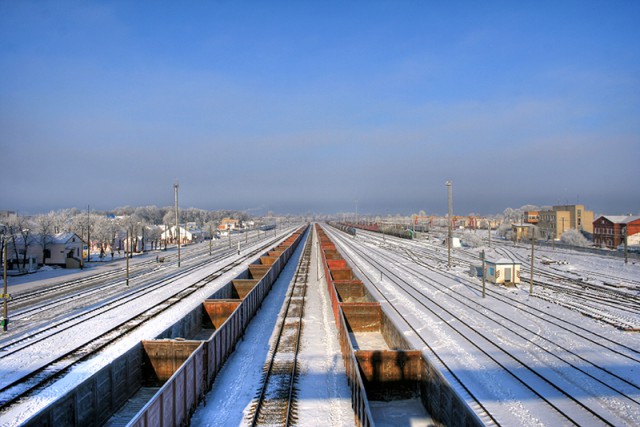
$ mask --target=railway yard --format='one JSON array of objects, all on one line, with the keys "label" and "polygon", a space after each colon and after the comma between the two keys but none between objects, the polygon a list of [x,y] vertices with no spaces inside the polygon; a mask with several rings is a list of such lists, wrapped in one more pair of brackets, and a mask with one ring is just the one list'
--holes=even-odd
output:
[{"label": "railway yard", "polygon": [[[552,247],[536,247],[531,294],[530,289],[531,246],[500,241],[485,242],[483,247],[453,249],[450,267],[443,233],[422,233],[411,239],[314,223],[220,241],[183,247],[181,267],[177,267],[177,251],[163,252],[164,262],[158,263],[154,253],[132,259],[127,286],[123,260],[70,277],[28,282],[15,288],[10,306],[11,324],[0,340],[0,425],[9,425],[343,425],[525,425],[530,426],[593,425],[640,426],[640,263]],[[521,283],[512,287],[486,283],[468,272],[481,264],[480,251],[522,264]]]}]

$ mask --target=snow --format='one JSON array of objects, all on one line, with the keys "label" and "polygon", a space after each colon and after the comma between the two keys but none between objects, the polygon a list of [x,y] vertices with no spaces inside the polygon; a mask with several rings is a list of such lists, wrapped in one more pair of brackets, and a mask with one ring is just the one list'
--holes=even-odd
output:
[{"label": "snow", "polygon": [[386,402],[378,401],[371,401],[369,402],[372,415],[375,421],[376,427],[396,427],[400,425],[414,427],[431,427],[436,424],[432,418],[424,416],[424,408],[419,398],[413,399],[395,400],[390,404]]},{"label": "snow", "polygon": [[[259,258],[258,256],[234,268],[221,276],[216,280],[170,308],[160,317],[136,329],[105,349],[94,357],[78,365],[69,373],[34,397],[27,400],[0,415],[0,425],[7,426],[19,425],[46,405],[52,402],[101,369],[117,357],[126,352],[143,339],[152,339],[182,318],[205,299],[246,269],[248,264]],[[35,346],[3,359],[3,369],[0,373],[0,384],[8,384],[22,372],[33,370],[64,353],[66,349],[80,346],[92,338],[120,324],[180,290],[188,287],[195,282],[217,271],[239,257],[234,255],[219,262],[212,263],[172,282],[172,286],[166,286],[148,293],[142,301],[140,299],[82,324],[79,328],[70,328],[62,333]],[[262,242],[250,246],[251,248],[261,246]],[[43,286],[40,284],[29,284],[29,287]],[[289,230],[280,241],[288,236]]]},{"label": "snow", "polygon": [[[110,270],[117,265],[120,265],[119,261],[124,262],[125,258],[116,254],[112,262],[110,256],[102,261],[94,261],[85,264],[84,269],[68,269],[56,266],[43,266],[33,273],[14,277],[8,277],[7,281],[9,293],[15,294],[39,288],[43,288],[51,284],[56,283],[62,278],[69,280],[90,276],[101,272]],[[134,255],[133,260],[137,260],[151,257],[155,257],[156,253],[147,253],[142,255]]]},{"label": "snow", "polygon": [[349,333],[351,341],[353,345],[354,350],[364,349],[371,350],[390,350],[390,349],[381,332],[352,332]]},{"label": "snow", "polygon": [[[491,247],[455,248],[453,268],[447,271],[446,253],[438,243],[387,238],[385,242],[372,233],[359,232],[355,239],[325,227],[373,295],[377,296],[389,316],[398,324],[413,347],[422,350],[423,356],[436,366],[471,406],[481,412],[478,400],[497,422],[506,425],[554,426],[567,424],[568,420],[539,398],[535,390],[584,426],[603,422],[570,400],[567,393],[614,425],[640,425],[640,343],[637,333],[621,331],[604,321],[611,318],[640,326],[640,314],[621,303],[601,303],[585,300],[587,296],[611,290],[627,296],[630,305],[640,297],[640,263],[552,247],[535,247],[536,272],[560,275],[556,279],[541,277],[550,287],[535,286],[533,297],[528,292],[528,257],[531,246],[493,241]],[[298,416],[300,425],[354,425],[353,413],[325,280],[319,276],[317,246],[314,240],[300,356]],[[200,407],[192,421],[193,425],[242,425],[256,392],[269,347],[271,333],[302,248],[301,243],[234,352],[218,376],[204,406]],[[170,310],[150,325],[145,325],[79,366],[36,396],[0,415],[0,425],[16,426],[142,340],[154,338],[246,268],[246,264],[231,271]],[[20,370],[32,370],[68,347],[79,345],[145,308],[138,302],[126,306],[44,342],[40,347],[4,359],[0,383],[7,384]],[[481,296],[481,279],[469,277],[467,263],[479,264],[478,253],[484,248],[489,256],[519,259],[523,267],[522,286],[508,289],[487,283],[487,298]],[[102,262],[82,271],[48,268],[31,275],[9,278],[10,292],[21,292],[58,282],[61,275],[72,278],[109,270],[118,263]],[[429,425],[429,420],[412,418],[425,413],[417,399],[389,404],[370,401],[377,425],[396,425],[399,416],[416,426]],[[175,281],[171,289],[150,292],[143,303],[151,305],[229,263],[231,257]],[[384,345],[375,335],[356,334],[356,346],[376,347]],[[595,286],[595,291],[585,287],[574,294],[572,287],[561,278],[581,278],[584,284]],[[426,295],[404,291],[394,282],[400,279]],[[406,316],[407,325],[393,307]],[[166,265],[167,270],[175,271],[175,265]]]},{"label": "snow", "polygon": [[[386,237],[386,241],[372,233],[359,233],[356,239],[325,226],[341,251],[375,295],[381,293],[385,309],[397,322],[406,325],[394,308],[398,309],[420,335],[421,339],[407,326],[401,327],[412,344],[437,366],[473,407],[479,406],[458,384],[463,383],[498,422],[505,425],[562,425],[568,422],[532,391],[541,394],[581,425],[596,425],[601,422],[590,411],[595,412],[614,425],[640,425],[640,341],[635,333],[621,331],[555,303],[528,295],[528,285],[510,289],[489,284],[485,300],[481,295],[481,279],[469,277],[468,268],[455,259],[451,272],[446,269],[446,253],[424,241],[408,241]],[[606,259],[589,254],[566,251],[540,250],[549,257],[566,260],[569,264],[557,268],[597,281],[600,274],[617,283],[626,283],[631,298],[639,295],[640,265],[623,265],[621,259]],[[477,262],[479,247],[472,252],[456,249],[454,256]],[[522,259],[531,251],[529,246],[512,247],[507,250]],[[415,290],[401,290],[396,282],[411,286],[426,295],[420,297]],[[589,409],[576,405],[567,395],[571,395]],[[638,311],[627,316],[638,322]],[[616,308],[607,308],[614,314]]]},{"label": "snow", "polygon": [[297,386],[299,390],[298,399],[298,415],[299,425],[308,426],[320,425],[343,426],[354,426],[354,414],[351,408],[351,397],[337,334],[337,328],[333,315],[325,278],[320,265],[317,236],[315,232],[311,257],[312,261],[309,272],[309,280],[305,309],[304,325],[299,358],[301,373]]},{"label": "snow", "polygon": [[[318,281],[317,263],[312,261],[308,276],[309,280],[305,305],[304,323],[299,356],[300,376],[297,383],[298,395],[298,425],[354,426],[354,417],[351,408],[350,391],[347,383],[335,326],[330,309],[330,303],[324,280]],[[271,344],[274,340],[273,332],[289,285],[293,278],[305,242],[301,242],[247,329],[243,338],[227,361],[215,380],[211,391],[206,396],[206,406],[202,403],[191,419],[191,426],[236,426],[245,424],[260,382]],[[316,244],[312,249],[312,260],[317,260]]]}]

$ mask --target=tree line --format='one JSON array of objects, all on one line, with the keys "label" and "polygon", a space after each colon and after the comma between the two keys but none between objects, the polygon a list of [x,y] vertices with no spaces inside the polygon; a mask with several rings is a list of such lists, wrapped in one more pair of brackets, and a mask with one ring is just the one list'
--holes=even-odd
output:
[{"label": "tree line", "polygon": [[[176,224],[175,210],[172,206],[166,207],[148,206],[138,207],[124,206],[108,211],[83,211],[77,208],[65,209],[31,216],[9,215],[0,219],[0,236],[2,249],[7,242],[16,253],[8,255],[9,259],[22,259],[23,267],[27,261],[27,248],[31,245],[36,245],[42,248],[44,260],[49,246],[56,234],[72,232],[81,237],[86,243],[89,238],[93,245],[98,245],[102,251],[109,247],[114,248],[122,237],[128,232],[137,239],[139,235],[144,236],[145,241],[155,247],[159,246],[162,230]],[[179,209],[179,221],[182,225],[188,222],[203,230],[216,229],[223,217],[245,221],[250,218],[247,213],[229,210],[210,211],[197,208]],[[18,247],[23,248],[22,253],[18,254]]]}]

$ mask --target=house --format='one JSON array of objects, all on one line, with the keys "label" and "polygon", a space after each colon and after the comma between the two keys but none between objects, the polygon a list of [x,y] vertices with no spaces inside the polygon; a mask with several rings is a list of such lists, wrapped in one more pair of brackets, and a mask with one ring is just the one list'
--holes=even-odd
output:
[{"label": "house", "polygon": [[131,251],[134,253],[138,253],[143,252],[143,241],[141,235],[134,235],[132,236],[128,235],[121,239],[121,245],[125,253],[129,253]]},{"label": "house", "polygon": [[81,257],[84,244],[83,240],[77,234],[72,232],[62,233],[54,235],[50,243],[49,243],[44,251],[44,264],[51,265],[67,265],[67,259],[72,258],[80,259]]},{"label": "house", "polygon": [[572,229],[593,234],[593,223],[594,213],[585,209],[583,205],[560,205],[553,206],[551,210],[540,211],[538,226],[542,235],[555,240],[560,238],[565,231]]},{"label": "house", "polygon": [[530,240],[536,233],[536,228],[533,224],[529,224],[523,223],[525,224],[512,224],[512,230],[514,234],[516,241]]},{"label": "house", "polygon": [[192,243],[194,238],[194,234],[182,226],[178,227],[178,231],[176,233],[176,226],[174,225],[167,230],[163,231],[161,235],[160,234],[160,239],[172,242],[176,242],[176,238],[180,233],[180,244],[185,245],[183,244]]},{"label": "house", "polygon": [[536,211],[525,211],[524,214],[524,222],[528,224],[538,224],[540,220],[540,212]]},{"label": "house", "polygon": [[486,259],[485,262],[485,278],[492,283],[499,284],[516,284],[520,283],[520,271],[521,267],[520,263],[510,259],[502,258],[496,260]]},{"label": "house", "polygon": [[640,216],[618,216],[604,215],[597,218],[593,223],[593,227],[594,245],[613,249],[624,243],[624,237],[626,232],[627,238],[627,244],[632,245],[640,239]]},{"label": "house", "polygon": [[[26,255],[27,262],[39,265],[57,265],[66,266],[68,258],[77,259],[81,259],[84,243],[80,236],[72,232],[60,233],[51,236],[31,235],[27,236]],[[18,264],[22,263],[25,257],[25,246],[23,236],[18,236],[15,240],[15,246],[13,240],[9,240],[7,261],[12,264]]]},{"label": "house", "polygon": [[222,232],[223,231],[229,231],[237,229],[239,225],[239,221],[234,219],[227,218],[223,218],[220,223],[218,227],[218,231]]}]

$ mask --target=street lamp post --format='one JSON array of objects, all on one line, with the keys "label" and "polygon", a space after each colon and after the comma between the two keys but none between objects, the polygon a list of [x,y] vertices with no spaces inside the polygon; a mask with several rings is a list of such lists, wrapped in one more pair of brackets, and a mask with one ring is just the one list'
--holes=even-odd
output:
[{"label": "street lamp post", "polygon": [[129,229],[127,226],[126,231],[126,240],[128,247],[128,251],[129,253],[126,252],[127,250],[127,246],[125,246],[126,270],[126,286],[129,286],[129,260],[131,249],[131,243]]},{"label": "street lamp post", "polygon": [[447,240],[448,256],[448,268],[451,269],[451,250],[452,228],[452,182],[448,180],[445,184],[448,190],[448,236]]},{"label": "street lamp post", "polygon": [[178,269],[180,266],[181,259],[180,234],[179,222],[178,199],[178,193],[179,183],[175,181],[174,185],[175,203],[176,230],[177,235],[178,261],[178,265],[177,263]]}]

